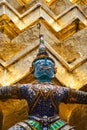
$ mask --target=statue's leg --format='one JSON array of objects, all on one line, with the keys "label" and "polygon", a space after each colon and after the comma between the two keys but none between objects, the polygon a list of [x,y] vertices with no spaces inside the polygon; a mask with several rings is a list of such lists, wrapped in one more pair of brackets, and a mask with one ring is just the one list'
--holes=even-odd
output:
[{"label": "statue's leg", "polygon": [[52,130],[74,130],[74,127],[69,125],[68,123],[60,119],[51,124],[49,129]]},{"label": "statue's leg", "polygon": [[67,124],[68,125],[66,125],[63,127],[58,130],[75,130],[74,127]]},{"label": "statue's leg", "polygon": [[33,130],[27,123],[23,122],[20,122],[10,128],[7,130]]},{"label": "statue's leg", "polygon": [[32,129],[33,130],[42,130],[42,124],[41,123],[37,121],[32,119],[28,119],[28,120],[23,121],[28,124]]}]

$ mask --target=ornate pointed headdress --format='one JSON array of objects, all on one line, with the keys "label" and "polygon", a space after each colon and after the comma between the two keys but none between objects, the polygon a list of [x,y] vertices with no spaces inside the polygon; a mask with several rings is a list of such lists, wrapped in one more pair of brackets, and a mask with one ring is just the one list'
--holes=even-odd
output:
[{"label": "ornate pointed headdress", "polygon": [[38,56],[34,59],[33,63],[38,60],[41,59],[46,58],[50,59],[53,63],[55,63],[53,59],[50,57],[49,56],[48,51],[47,53],[46,48],[44,44],[44,38],[42,34],[41,33],[39,37],[40,41],[40,45],[39,48],[37,55]]}]

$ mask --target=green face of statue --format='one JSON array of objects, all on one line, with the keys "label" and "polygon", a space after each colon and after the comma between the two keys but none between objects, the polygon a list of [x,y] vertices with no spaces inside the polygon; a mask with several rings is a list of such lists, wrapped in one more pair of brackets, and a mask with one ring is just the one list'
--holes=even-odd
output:
[{"label": "green face of statue", "polygon": [[39,59],[37,60],[33,63],[34,67],[34,75],[40,82],[44,82],[42,81],[46,82],[51,81],[54,76],[54,62],[48,58],[42,58],[44,59]]}]

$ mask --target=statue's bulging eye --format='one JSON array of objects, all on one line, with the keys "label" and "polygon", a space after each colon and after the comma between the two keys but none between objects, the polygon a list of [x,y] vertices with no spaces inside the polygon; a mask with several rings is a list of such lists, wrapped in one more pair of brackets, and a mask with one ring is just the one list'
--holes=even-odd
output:
[{"label": "statue's bulging eye", "polygon": [[43,70],[41,69],[43,68],[39,67],[39,71]]},{"label": "statue's bulging eye", "polygon": [[40,64],[41,65],[43,65],[42,61]]}]

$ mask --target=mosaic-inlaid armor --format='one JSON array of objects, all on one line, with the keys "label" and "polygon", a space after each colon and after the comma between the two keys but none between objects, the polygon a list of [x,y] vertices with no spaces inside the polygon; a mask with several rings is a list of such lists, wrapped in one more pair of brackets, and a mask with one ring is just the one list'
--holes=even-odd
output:
[{"label": "mosaic-inlaid armor", "polygon": [[87,93],[77,90],[71,89],[68,87],[58,86],[52,83],[52,79],[54,78],[55,69],[55,64],[52,58],[49,57],[44,45],[43,37],[41,34],[40,39],[40,43],[39,51],[36,58],[33,62],[32,64],[33,68],[33,71],[34,75],[38,82],[37,83],[29,84],[20,84],[9,86],[5,86],[0,88],[0,99],[6,98],[10,98],[23,99],[27,100],[27,101],[29,108],[29,117],[28,119],[18,123],[14,126],[9,129],[10,130],[74,130],[74,127],[71,126],[66,122],[60,119],[59,114],[59,105],[61,102],[66,103],[70,103],[87,104]]}]

